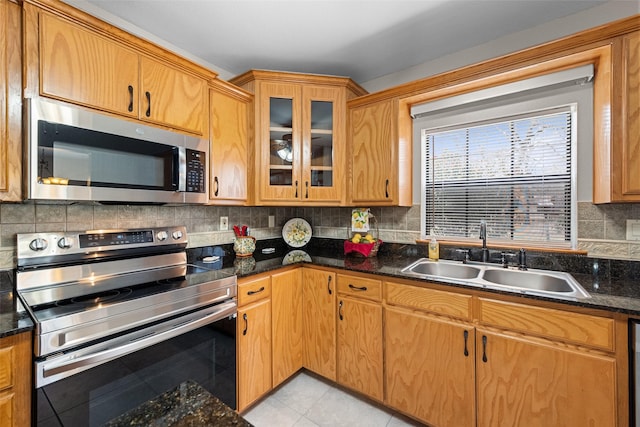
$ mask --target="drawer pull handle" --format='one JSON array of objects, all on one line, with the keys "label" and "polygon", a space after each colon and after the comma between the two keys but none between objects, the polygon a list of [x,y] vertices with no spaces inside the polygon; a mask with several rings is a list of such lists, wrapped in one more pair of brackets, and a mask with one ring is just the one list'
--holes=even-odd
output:
[{"label": "drawer pull handle", "polygon": [[354,284],[349,284],[349,288],[353,290],[360,291],[367,291],[367,287],[365,286],[360,287],[356,286],[352,285]]},{"label": "drawer pull handle", "polygon": [[308,199],[309,197],[309,182],[307,181],[305,181],[305,198]]},{"label": "drawer pull handle", "polygon": [[332,277],[333,276],[328,276],[327,288],[329,296],[330,295],[332,295],[331,285]]},{"label": "drawer pull handle", "polygon": [[389,179],[386,179],[385,184],[385,198],[389,198]]},{"label": "drawer pull handle", "polygon": [[264,285],[257,290],[251,290],[247,292],[247,295],[252,295],[260,293],[264,291],[265,289]]},{"label": "drawer pull handle", "polygon": [[128,108],[128,111],[131,112],[133,111],[133,86],[129,84],[128,89],[130,100]]},{"label": "drawer pull handle", "polygon": [[482,337],[483,353],[482,360],[485,364],[488,360],[486,353],[487,342],[487,338],[484,334]]},{"label": "drawer pull handle", "polygon": [[343,314],[342,312],[343,302],[342,299],[339,303],[339,309],[338,311],[339,315],[339,319],[342,320],[343,320]]},{"label": "drawer pull handle", "polygon": [[243,332],[243,336],[247,334],[248,328],[248,318],[246,313],[243,314],[243,319],[245,323],[245,326]]},{"label": "drawer pull handle", "polygon": [[467,347],[469,332],[466,330],[465,329],[463,333],[464,337],[464,356],[467,357],[469,356],[468,345]]},{"label": "drawer pull handle", "polygon": [[298,180],[296,180],[294,186],[295,184],[295,194],[294,198],[298,198]]},{"label": "drawer pull handle", "polygon": [[215,188],[214,195],[217,196],[218,196],[219,192],[219,181],[217,176],[215,176],[214,179]]}]

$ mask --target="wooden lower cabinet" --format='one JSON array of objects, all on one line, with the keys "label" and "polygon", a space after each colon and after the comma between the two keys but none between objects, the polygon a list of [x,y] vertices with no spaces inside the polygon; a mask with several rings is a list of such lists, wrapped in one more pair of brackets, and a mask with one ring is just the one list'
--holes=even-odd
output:
[{"label": "wooden lower cabinet", "polygon": [[242,411],[272,389],[271,322],[271,299],[264,299],[257,302],[238,309],[237,332],[238,364],[238,411]]},{"label": "wooden lower cabinet", "polygon": [[441,427],[454,427],[475,426],[475,396],[474,375],[475,363],[474,340],[474,329],[471,325],[441,319],[399,308],[385,307],[385,369],[387,404],[430,425]]},{"label": "wooden lower cabinet", "polygon": [[383,401],[383,351],[382,318],[382,305],[378,303],[342,296],[338,297],[337,346],[337,382],[347,387],[362,393],[378,401]]},{"label": "wooden lower cabinet", "polygon": [[0,426],[5,427],[25,427],[31,425],[31,395],[32,391],[31,374],[31,357],[32,351],[31,342],[32,332],[26,332],[0,339]]},{"label": "wooden lower cabinet", "polygon": [[303,295],[303,353],[304,367],[318,374],[331,380],[336,381],[336,274],[325,270],[304,267],[302,271]]},{"label": "wooden lower cabinet", "polygon": [[616,380],[616,364],[614,358],[544,343],[526,339],[478,329],[476,333],[477,347],[477,383],[478,427],[493,426],[551,426],[576,427],[593,426],[604,427],[617,425],[616,408],[617,403]]},{"label": "wooden lower cabinet", "polygon": [[302,298],[303,289],[302,284],[302,269],[297,268],[285,272],[273,274],[271,278],[272,292],[272,352],[273,358],[272,379],[273,387],[277,386],[303,367],[303,342],[302,317],[303,313]]}]

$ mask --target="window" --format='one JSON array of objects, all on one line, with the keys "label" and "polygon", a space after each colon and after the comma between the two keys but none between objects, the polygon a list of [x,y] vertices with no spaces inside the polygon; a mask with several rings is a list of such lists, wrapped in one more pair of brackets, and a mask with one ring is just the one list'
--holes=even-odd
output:
[{"label": "window", "polygon": [[566,247],[571,245],[572,179],[572,148],[575,137],[575,105],[568,106],[444,128],[422,130],[424,169],[423,217],[425,230],[434,230],[436,235],[451,239],[478,238],[480,221],[487,221],[487,234],[493,242],[498,241]]},{"label": "window", "polygon": [[414,124],[414,167],[421,172],[419,194],[421,209],[421,234],[426,237],[432,229],[438,237],[447,240],[478,242],[481,220],[487,223],[487,237],[490,242],[552,248],[575,248],[577,244],[577,197],[589,201],[592,192],[593,90],[593,65],[578,67],[498,86],[438,99],[411,107]]}]

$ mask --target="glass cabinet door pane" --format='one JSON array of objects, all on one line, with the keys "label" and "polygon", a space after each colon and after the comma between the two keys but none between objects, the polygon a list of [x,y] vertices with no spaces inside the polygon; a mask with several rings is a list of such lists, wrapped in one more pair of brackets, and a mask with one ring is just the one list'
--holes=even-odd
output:
[{"label": "glass cabinet door pane", "polygon": [[311,139],[310,143],[311,147],[311,185],[315,187],[333,186],[333,175],[332,171],[333,163],[333,102],[329,101],[311,101]]},{"label": "glass cabinet door pane", "polygon": [[269,181],[270,185],[292,185],[293,167],[293,131],[292,125],[293,113],[293,100],[289,98],[272,98],[270,100],[270,110],[269,114],[270,122],[269,138],[270,136],[269,161],[270,166],[269,175]]}]

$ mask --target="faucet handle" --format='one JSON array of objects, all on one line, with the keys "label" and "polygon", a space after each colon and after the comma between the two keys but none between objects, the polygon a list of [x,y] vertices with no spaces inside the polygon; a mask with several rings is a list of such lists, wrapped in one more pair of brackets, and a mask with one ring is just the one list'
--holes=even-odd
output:
[{"label": "faucet handle", "polygon": [[464,255],[464,259],[461,261],[465,264],[470,261],[470,250],[468,249],[456,249],[455,251],[458,253],[463,253]]},{"label": "faucet handle", "polygon": [[509,265],[508,262],[507,258],[514,258],[519,255],[515,253],[502,251],[501,254],[501,263],[503,268],[508,268]]}]

